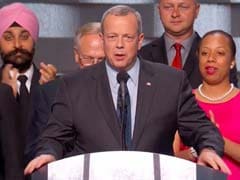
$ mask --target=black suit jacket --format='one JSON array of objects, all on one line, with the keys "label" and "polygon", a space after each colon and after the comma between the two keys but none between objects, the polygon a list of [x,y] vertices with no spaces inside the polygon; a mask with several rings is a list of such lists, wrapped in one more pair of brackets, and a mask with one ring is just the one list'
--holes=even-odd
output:
[{"label": "black suit jacket", "polygon": [[[205,115],[198,106],[192,93],[192,90],[183,71],[177,71],[167,66],[160,64],[155,64],[148,62],[140,61],[140,70],[137,105],[134,131],[133,136],[133,150],[169,154],[173,154],[172,145],[175,132],[178,129],[183,140],[187,145],[195,147],[198,151],[205,147],[211,147],[221,154],[223,149],[223,141],[217,128],[207,119]],[[118,123],[117,116],[114,106],[110,89],[108,78],[106,71],[105,62],[100,63],[79,71],[62,79],[53,107],[53,111],[51,115],[46,129],[43,133],[38,148],[38,154],[51,153],[58,159],[64,156],[64,144],[70,141],[75,140],[74,154],[78,154],[96,152],[116,150],[121,150],[121,131]]]},{"label": "black suit jacket", "polygon": [[38,115],[41,120],[41,121],[45,121],[46,124],[49,117],[51,111],[51,107],[53,103],[58,89],[60,84],[60,79],[61,77],[58,78],[45,84],[41,86],[40,87],[40,97],[37,110],[38,111]]},{"label": "black suit jacket", "polygon": [[[40,133],[45,129],[49,118],[52,111],[52,106],[55,100],[56,94],[61,82],[61,77],[59,77],[54,80],[47,83],[41,86],[40,87],[40,94],[39,101],[36,113],[37,113],[37,120],[39,123],[40,121],[42,125],[38,128],[40,131]],[[74,153],[72,152],[74,141],[66,144],[65,154],[66,157],[70,156]]]},{"label": "black suit jacket", "polygon": [[24,159],[25,165],[31,160],[35,157],[36,150],[36,146],[39,139],[39,136],[42,130],[45,126],[47,122],[42,122],[37,111],[38,105],[39,107],[40,97],[40,86],[39,82],[40,76],[39,70],[34,65],[34,69],[30,90],[30,100],[28,118],[25,122],[26,122],[26,125],[24,129],[25,144],[24,153]]},{"label": "black suit jacket", "polygon": [[17,103],[12,93],[12,89],[8,86],[4,84],[0,83],[0,179],[3,180],[3,179],[8,180],[22,180],[23,178],[23,164],[22,157],[23,153],[21,147],[21,135],[18,127],[16,123],[19,119],[19,108]]},{"label": "black suit jacket", "polygon": [[[198,47],[199,41],[200,43],[201,38],[198,33],[196,33],[196,37],[193,41],[190,51],[188,55],[185,63],[183,69],[186,73],[191,85],[193,89],[197,88],[202,81],[202,78],[199,69],[199,65],[198,58],[196,54]],[[141,48],[139,52],[139,55],[143,58],[153,62],[167,64],[168,66],[167,52],[166,50],[164,36],[162,35],[161,37],[146,45]],[[237,77],[237,70],[235,65],[234,69],[231,70],[230,75],[230,81],[233,82],[236,87],[238,82]]]},{"label": "black suit jacket", "polygon": [[[17,126],[21,129],[22,139],[22,148],[24,148],[24,167],[35,155],[36,146],[40,132],[40,129],[47,123],[39,121],[42,120],[38,118],[37,108],[39,103],[40,93],[39,88],[40,90],[39,78],[40,80],[40,75],[39,71],[36,67],[34,64],[34,70],[31,82],[30,93],[30,101],[28,109],[29,109],[27,116],[27,119],[19,120],[17,122]],[[2,74],[2,68],[4,67],[1,67],[0,74]]]}]

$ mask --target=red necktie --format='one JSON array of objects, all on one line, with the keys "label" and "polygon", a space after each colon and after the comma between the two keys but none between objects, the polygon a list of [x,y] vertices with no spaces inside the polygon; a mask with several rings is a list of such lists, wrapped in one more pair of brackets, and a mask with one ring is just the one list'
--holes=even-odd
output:
[{"label": "red necktie", "polygon": [[176,54],[174,58],[172,63],[172,67],[175,67],[177,69],[182,69],[182,64],[181,53],[181,49],[182,45],[178,43],[176,43],[175,42],[174,47],[176,51]]}]

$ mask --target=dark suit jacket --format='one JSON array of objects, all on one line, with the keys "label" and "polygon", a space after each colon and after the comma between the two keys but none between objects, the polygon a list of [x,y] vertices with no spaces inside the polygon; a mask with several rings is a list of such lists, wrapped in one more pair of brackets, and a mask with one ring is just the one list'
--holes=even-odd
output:
[{"label": "dark suit jacket", "polygon": [[[40,84],[39,83],[40,75],[39,71],[34,64],[34,69],[30,90],[30,96],[29,111],[27,115],[27,119],[18,120],[17,122],[17,126],[21,129],[22,139],[22,148],[24,148],[24,167],[35,155],[35,151],[41,127],[45,124],[41,122],[40,122],[38,117],[37,110],[36,112],[38,106],[39,100],[39,88]],[[1,71],[0,69],[0,73],[1,75]]]},{"label": "dark suit jacket", "polygon": [[49,117],[51,111],[51,107],[53,103],[58,89],[60,84],[60,77],[56,79],[45,84],[41,86],[40,87],[40,101],[39,101],[37,110],[40,118],[47,123],[47,121]]},{"label": "dark suit jacket", "polygon": [[60,85],[61,79],[62,76],[58,76],[56,79],[44,84],[40,86],[39,96],[39,101],[37,109],[37,115],[41,122],[44,122],[45,126],[46,125],[50,115],[51,111],[52,105],[54,101],[57,91],[58,90]]},{"label": "dark suit jacket", "polygon": [[[205,147],[211,147],[221,154],[223,149],[223,141],[216,127],[206,118],[204,113],[199,108],[192,93],[192,90],[183,71],[177,71],[172,68],[161,64],[155,64],[148,62],[140,61],[140,73],[138,91],[138,96],[135,123],[133,138],[133,150],[169,154],[173,154],[172,145],[175,133],[178,128],[183,141],[188,145],[195,147],[198,151]],[[72,74],[63,78],[57,94],[51,115],[46,129],[43,133],[42,137],[38,146],[38,154],[49,153],[54,155],[58,159],[63,157],[64,149],[63,145],[67,142],[75,140],[74,152],[77,154],[116,150],[121,150],[121,132],[113,102],[105,66],[105,62],[100,63]]]},{"label": "dark suit jacket", "polygon": [[[61,77],[59,77],[54,80],[47,83],[41,86],[40,87],[40,94],[39,101],[36,113],[37,113],[37,119],[39,123],[40,121],[42,125],[38,128],[40,131],[40,132],[45,129],[49,118],[52,110],[52,106],[54,102],[55,98],[61,82]],[[67,157],[72,155],[72,152],[74,141],[66,144],[65,148],[66,148],[64,152],[65,152],[65,156]]]},{"label": "dark suit jacket", "polygon": [[36,149],[36,145],[38,141],[39,136],[43,127],[45,127],[46,123],[47,122],[42,122],[38,117],[37,107],[38,107],[40,100],[40,86],[39,82],[40,76],[39,70],[34,65],[34,71],[31,83],[30,92],[30,98],[29,111],[28,118],[26,121],[26,125],[24,129],[25,140],[24,157],[25,165],[31,160],[32,160],[35,155]]},{"label": "dark suit jacket", "polygon": [[[183,69],[186,73],[192,87],[193,89],[197,88],[202,81],[202,79],[198,66],[198,56],[197,58],[196,53],[198,46],[198,45],[201,39],[201,37],[196,32],[196,36],[193,41],[192,46],[186,61],[184,65]],[[141,57],[150,61],[159,63],[168,64],[167,54],[165,45],[164,36],[161,36],[161,37],[148,44],[144,46],[140,49],[139,54]],[[237,77],[237,70],[235,66],[231,71],[230,76],[230,81],[233,82],[236,87],[238,82]]]},{"label": "dark suit jacket", "polygon": [[3,179],[8,180],[19,180],[23,179],[23,164],[22,157],[23,153],[21,147],[21,135],[16,123],[19,119],[19,108],[17,103],[12,93],[12,89],[8,86],[0,83],[0,179],[3,180]]}]

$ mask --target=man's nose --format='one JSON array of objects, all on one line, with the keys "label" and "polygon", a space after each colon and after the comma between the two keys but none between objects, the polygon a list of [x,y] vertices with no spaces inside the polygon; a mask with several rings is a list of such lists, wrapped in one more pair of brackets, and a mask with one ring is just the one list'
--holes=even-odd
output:
[{"label": "man's nose", "polygon": [[21,39],[20,41],[17,37],[14,41],[14,47],[17,48],[21,48],[22,46],[22,44]]},{"label": "man's nose", "polygon": [[180,11],[178,7],[174,7],[172,13],[172,17],[174,17],[175,18],[180,16]]},{"label": "man's nose", "polygon": [[117,48],[123,48],[123,43],[124,45],[123,41],[123,38],[122,37],[118,37],[117,42]]}]

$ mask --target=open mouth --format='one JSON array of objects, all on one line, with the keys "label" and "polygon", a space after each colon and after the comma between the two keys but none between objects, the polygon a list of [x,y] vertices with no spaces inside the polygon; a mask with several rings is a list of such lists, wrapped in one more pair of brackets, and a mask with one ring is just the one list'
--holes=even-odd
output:
[{"label": "open mouth", "polygon": [[121,60],[124,59],[125,55],[124,53],[115,53],[115,56],[117,60]]},{"label": "open mouth", "polygon": [[210,75],[215,74],[215,73],[217,70],[217,68],[211,66],[207,66],[206,68],[205,66],[206,73]]}]

